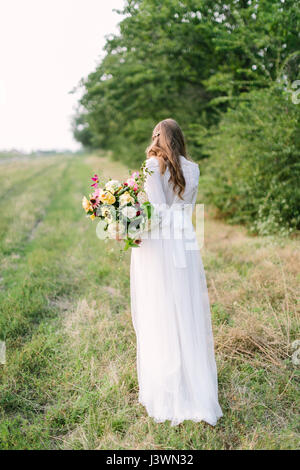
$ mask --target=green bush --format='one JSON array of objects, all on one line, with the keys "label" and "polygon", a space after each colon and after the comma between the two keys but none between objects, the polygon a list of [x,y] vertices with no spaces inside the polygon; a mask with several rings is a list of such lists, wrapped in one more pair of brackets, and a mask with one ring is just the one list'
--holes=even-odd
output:
[{"label": "green bush", "polygon": [[263,235],[274,233],[286,234],[300,228],[300,190],[299,186],[300,176],[300,105],[293,104],[290,94],[277,87],[260,90],[241,95],[237,106],[227,112],[220,123],[216,132],[207,138],[209,159],[205,168],[205,192],[208,201],[216,206],[221,214],[233,222],[246,224],[252,231]]}]

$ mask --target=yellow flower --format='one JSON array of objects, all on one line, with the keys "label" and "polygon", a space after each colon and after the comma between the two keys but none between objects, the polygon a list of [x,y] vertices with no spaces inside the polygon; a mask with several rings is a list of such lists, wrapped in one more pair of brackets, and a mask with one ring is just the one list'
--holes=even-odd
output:
[{"label": "yellow flower", "polygon": [[120,201],[121,205],[124,205],[130,203],[134,203],[134,199],[127,190],[126,192],[121,195],[120,197]]},{"label": "yellow flower", "polygon": [[93,220],[94,220],[96,216],[94,215],[96,214],[92,214],[91,216],[90,214],[90,219]]},{"label": "yellow flower", "polygon": [[100,195],[99,197],[101,202],[106,203],[104,204],[109,204],[109,205],[113,204],[116,200],[115,196],[109,191],[103,191]]},{"label": "yellow flower", "polygon": [[93,209],[93,208],[89,200],[84,196],[82,200],[82,206],[86,212],[92,211]]}]

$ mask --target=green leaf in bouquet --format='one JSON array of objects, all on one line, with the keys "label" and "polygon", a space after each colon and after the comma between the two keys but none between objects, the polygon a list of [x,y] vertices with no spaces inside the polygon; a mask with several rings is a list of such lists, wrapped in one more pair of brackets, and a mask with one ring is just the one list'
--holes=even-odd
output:
[{"label": "green leaf in bouquet", "polygon": [[146,201],[148,202],[143,203],[142,206],[143,207],[147,217],[149,219],[151,218],[154,211],[154,209],[150,202]]},{"label": "green leaf in bouquet", "polygon": [[132,239],[127,239],[125,240],[124,251],[127,251],[130,246],[131,242],[129,241]]},{"label": "green leaf in bouquet", "polygon": [[129,237],[125,241],[124,251],[127,251],[129,247],[135,248],[133,247],[138,247],[140,246],[133,241],[135,240]]}]

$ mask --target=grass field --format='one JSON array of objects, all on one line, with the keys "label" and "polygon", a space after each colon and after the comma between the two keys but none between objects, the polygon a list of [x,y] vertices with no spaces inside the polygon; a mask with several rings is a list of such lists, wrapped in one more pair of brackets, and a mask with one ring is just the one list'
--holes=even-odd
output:
[{"label": "grass field", "polygon": [[219,394],[224,416],[214,428],[204,423],[187,422],[177,427],[171,427],[169,423],[155,424],[137,401],[138,390],[135,363],[135,336],[130,317],[129,278],[130,251],[120,258],[119,245],[115,242],[104,243],[95,236],[96,224],[85,218],[81,205],[82,194],[87,194],[89,177],[95,172],[102,171],[106,176],[121,177],[127,175],[127,170],[119,163],[112,162],[104,155],[58,156],[0,162],[0,305],[0,339],[6,340],[7,362],[0,366],[0,449],[290,449],[299,447],[299,423],[296,404],[299,400],[299,374],[291,359],[291,342],[300,338],[297,305],[300,257],[299,240],[249,237],[241,227],[229,226],[207,214],[205,229],[205,245],[202,253],[210,292],[219,380]]}]

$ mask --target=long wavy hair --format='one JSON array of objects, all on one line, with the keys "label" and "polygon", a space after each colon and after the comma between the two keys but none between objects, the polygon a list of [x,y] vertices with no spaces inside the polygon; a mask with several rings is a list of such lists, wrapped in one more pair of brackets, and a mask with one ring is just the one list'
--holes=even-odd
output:
[{"label": "long wavy hair", "polygon": [[159,159],[160,171],[163,175],[168,167],[171,175],[168,181],[172,183],[174,192],[178,194],[181,199],[184,191],[186,183],[181,166],[180,155],[181,155],[187,158],[186,146],[184,136],[180,127],[176,121],[170,118],[160,121],[155,127],[152,134],[152,143],[147,147],[146,151],[147,159],[153,156]]}]

